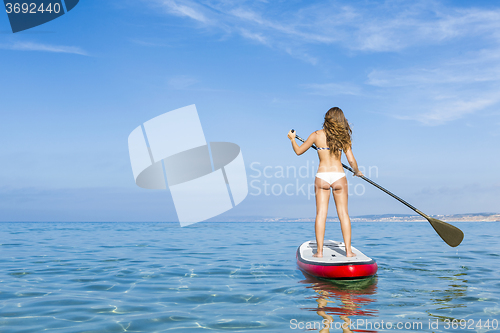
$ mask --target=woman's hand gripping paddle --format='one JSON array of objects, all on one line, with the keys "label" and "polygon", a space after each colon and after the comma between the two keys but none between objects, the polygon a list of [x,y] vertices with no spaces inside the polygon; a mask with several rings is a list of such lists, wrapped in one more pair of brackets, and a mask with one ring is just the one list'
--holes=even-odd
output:
[{"label": "woman's hand gripping paddle", "polygon": [[[439,220],[434,218],[430,217],[413,206],[407,202],[397,196],[376,183],[364,176],[361,176],[361,178],[379,189],[383,191],[407,206],[414,211],[428,220],[431,225],[438,234],[449,246],[454,247],[458,246],[462,241],[464,237],[463,232],[458,228],[445,222]],[[348,166],[342,163],[342,166],[346,169],[354,173],[354,171]],[[302,142],[306,141],[300,137],[297,134],[295,138]],[[317,150],[317,148],[313,143],[312,148]],[[292,133],[295,132],[292,128]]]}]

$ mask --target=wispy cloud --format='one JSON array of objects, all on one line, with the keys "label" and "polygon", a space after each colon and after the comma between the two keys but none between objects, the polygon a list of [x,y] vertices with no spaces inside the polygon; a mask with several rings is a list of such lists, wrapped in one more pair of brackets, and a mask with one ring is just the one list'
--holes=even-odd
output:
[{"label": "wispy cloud", "polygon": [[453,59],[441,59],[430,67],[414,67],[386,70],[379,69],[373,70],[368,74],[366,83],[376,88],[378,93],[381,98],[392,96],[392,103],[399,110],[388,113],[397,119],[418,121],[426,125],[440,125],[489,108],[500,102],[500,66],[497,48],[488,51],[468,52]]},{"label": "wispy cloud", "polygon": [[168,86],[173,89],[184,89],[194,85],[199,82],[199,80],[191,76],[185,75],[181,75],[170,78],[168,81]]},{"label": "wispy cloud", "polygon": [[142,39],[130,39],[131,42],[142,46],[151,47],[159,47],[168,46],[165,43],[156,41],[150,41]]},{"label": "wispy cloud", "polygon": [[323,84],[303,84],[302,87],[306,88],[311,94],[323,96],[350,95],[360,95],[361,91],[360,87],[354,84],[350,83],[327,83]]},{"label": "wispy cloud", "polygon": [[0,48],[5,49],[25,51],[39,51],[46,52],[63,53],[76,54],[81,55],[88,56],[88,53],[82,49],[78,47],[70,46],[52,45],[33,42],[15,42],[10,44],[0,44]]},{"label": "wispy cloud", "polygon": [[199,4],[193,1],[187,1],[165,0],[156,0],[152,2],[164,8],[167,13],[170,14],[182,17],[186,17],[202,23],[208,24],[212,21],[202,12],[204,11]]},{"label": "wispy cloud", "polygon": [[289,54],[294,57],[315,65],[322,62],[322,57],[329,57],[339,53],[351,56],[379,53],[398,53],[403,57],[413,53],[423,55],[408,66],[408,62],[402,62],[399,69],[395,63],[383,62],[366,69],[367,77],[365,82],[341,83],[312,83],[301,86],[311,94],[322,96],[349,95],[376,95],[379,101],[386,101],[386,113],[398,119],[415,120],[427,125],[443,124],[492,107],[500,102],[498,91],[500,84],[500,7],[474,5],[455,7],[437,0],[367,1],[337,2],[339,1],[297,3],[237,0],[154,0],[165,9],[167,14],[187,18],[195,21],[198,27],[206,27],[209,32],[219,31],[226,36],[237,35],[243,38]]},{"label": "wispy cloud", "polygon": [[434,103],[427,101],[423,101],[418,104],[413,104],[413,107],[406,108],[406,115],[403,108],[403,113],[393,114],[395,118],[403,120],[414,120],[426,125],[434,126],[443,124],[447,122],[459,119],[467,115],[472,114],[500,102],[500,97],[496,94],[490,93],[483,96],[476,97],[462,98],[458,96]]},{"label": "wispy cloud", "polygon": [[338,45],[346,49],[369,52],[386,52],[397,51],[414,46],[435,44],[467,37],[493,38],[500,39],[500,9],[460,8],[447,7],[436,1],[393,1],[366,3],[313,2],[300,8],[285,2],[234,1],[218,0],[156,0],[152,2],[163,7],[168,14],[189,18],[211,27],[216,26],[225,31],[235,32],[246,38],[259,41],[268,46],[291,46],[317,44]]},{"label": "wispy cloud", "polygon": [[484,82],[500,81],[500,65],[495,62],[483,62],[472,67],[467,65],[468,61],[448,63],[437,64],[431,68],[407,68],[395,70],[372,70],[368,75],[367,83],[374,86],[386,88],[394,87],[417,86],[444,84],[472,84]]},{"label": "wispy cloud", "polygon": [[241,29],[240,32],[243,37],[253,40],[265,45],[269,45],[270,44],[267,38],[260,33],[256,33],[249,31],[245,29]]}]

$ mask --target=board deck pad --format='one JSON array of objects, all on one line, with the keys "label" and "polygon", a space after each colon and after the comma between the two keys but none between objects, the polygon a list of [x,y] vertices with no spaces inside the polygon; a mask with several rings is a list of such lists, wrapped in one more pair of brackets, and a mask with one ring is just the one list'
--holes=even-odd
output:
[{"label": "board deck pad", "polygon": [[317,245],[315,241],[308,241],[299,246],[297,250],[297,264],[302,271],[308,274],[319,278],[334,279],[364,279],[375,275],[378,267],[375,261],[364,254],[354,247],[351,247],[356,256],[352,257],[346,257],[345,247],[344,243],[331,240],[325,240],[323,250],[323,258],[317,258],[312,255],[316,253]]},{"label": "board deck pad", "polygon": [[339,242],[331,240],[325,240],[323,248],[323,258],[317,258],[312,255],[316,253],[317,245],[315,241],[308,241],[302,244],[299,249],[301,258],[310,262],[314,262],[320,264],[352,263],[353,264],[372,261],[372,259],[368,257],[356,248],[351,246],[352,252],[357,255],[354,257],[346,257],[345,246],[343,242]]}]

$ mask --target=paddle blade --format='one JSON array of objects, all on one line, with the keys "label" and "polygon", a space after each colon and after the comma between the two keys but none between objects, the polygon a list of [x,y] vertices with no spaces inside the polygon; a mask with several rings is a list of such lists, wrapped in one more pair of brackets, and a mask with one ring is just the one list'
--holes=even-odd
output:
[{"label": "paddle blade", "polygon": [[458,246],[462,242],[464,235],[462,231],[458,228],[454,226],[439,220],[429,217],[427,219],[434,229],[439,235],[449,246],[454,247]]}]

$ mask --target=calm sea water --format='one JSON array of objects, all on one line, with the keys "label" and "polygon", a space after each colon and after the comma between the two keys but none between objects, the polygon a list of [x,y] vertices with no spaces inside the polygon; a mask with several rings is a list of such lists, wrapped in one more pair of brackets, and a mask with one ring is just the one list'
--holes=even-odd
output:
[{"label": "calm sea water", "polygon": [[[458,248],[450,248],[438,237],[428,223],[353,223],[353,245],[377,261],[380,270],[375,278],[363,281],[334,283],[305,276],[296,266],[295,253],[300,243],[314,238],[313,223],[199,223],[182,229],[176,223],[0,223],[0,332],[187,332],[198,331],[227,332],[386,332],[500,332],[500,244],[500,229],[497,223],[463,223],[454,223],[465,232],[465,239]],[[341,240],[338,223],[328,223],[327,239]],[[325,318],[329,320],[326,329],[322,323]],[[350,327],[342,328],[342,323],[350,323]]]}]

